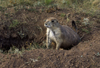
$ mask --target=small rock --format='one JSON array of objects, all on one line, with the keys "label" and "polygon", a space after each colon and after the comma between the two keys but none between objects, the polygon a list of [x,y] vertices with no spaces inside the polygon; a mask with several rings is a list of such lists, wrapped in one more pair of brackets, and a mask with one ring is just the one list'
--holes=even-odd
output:
[{"label": "small rock", "polygon": [[89,19],[88,18],[84,18],[82,23],[85,25],[88,25],[89,23]]},{"label": "small rock", "polygon": [[16,38],[17,36],[17,34],[16,33],[12,33],[11,36],[12,38]]}]

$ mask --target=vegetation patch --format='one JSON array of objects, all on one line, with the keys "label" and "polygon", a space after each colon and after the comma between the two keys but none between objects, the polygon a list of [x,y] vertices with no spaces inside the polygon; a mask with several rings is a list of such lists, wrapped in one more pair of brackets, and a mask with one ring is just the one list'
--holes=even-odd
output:
[{"label": "vegetation patch", "polygon": [[45,4],[48,5],[52,3],[54,1],[52,0],[44,0]]},{"label": "vegetation patch", "polygon": [[[26,50],[30,50],[43,48],[44,49],[47,47],[44,45],[40,46],[38,43],[32,42],[34,43],[29,43],[27,47],[26,46]],[[27,42],[26,43],[27,45]]]},{"label": "vegetation patch", "polygon": [[21,23],[17,20],[13,20],[12,23],[13,24],[10,24],[9,28],[13,28],[17,26],[17,25]]},{"label": "vegetation patch", "polygon": [[32,6],[33,4],[31,2],[25,1],[21,1],[20,4],[24,6]]},{"label": "vegetation patch", "polygon": [[88,30],[84,28],[83,27],[82,31],[88,33],[89,33],[89,30]]},{"label": "vegetation patch", "polygon": [[62,14],[64,13],[60,14],[61,17],[65,17],[66,15],[67,14]]}]

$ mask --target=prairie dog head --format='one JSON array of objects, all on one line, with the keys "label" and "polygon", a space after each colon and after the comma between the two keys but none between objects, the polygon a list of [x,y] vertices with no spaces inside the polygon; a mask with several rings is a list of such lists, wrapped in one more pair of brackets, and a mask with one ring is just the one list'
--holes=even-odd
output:
[{"label": "prairie dog head", "polygon": [[58,27],[59,25],[58,20],[56,19],[57,18],[51,17],[47,19],[46,18],[46,22],[44,24],[45,27],[50,28]]}]

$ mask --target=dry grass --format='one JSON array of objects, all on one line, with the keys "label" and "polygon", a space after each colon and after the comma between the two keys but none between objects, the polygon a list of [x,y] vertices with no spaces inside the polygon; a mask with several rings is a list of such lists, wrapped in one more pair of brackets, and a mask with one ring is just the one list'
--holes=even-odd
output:
[{"label": "dry grass", "polygon": [[100,11],[99,12],[100,8],[99,10],[100,7],[100,0],[56,0],[58,5],[59,6],[63,8],[67,8],[71,7],[72,8],[78,12],[91,13],[96,13],[94,12],[99,13]]},{"label": "dry grass", "polygon": [[19,5],[26,5],[30,6],[28,5],[35,6],[42,6],[47,5],[45,6],[52,5],[56,5],[61,8],[71,8],[77,11],[77,12],[81,12],[95,14],[95,12],[98,13],[100,13],[99,9],[100,11],[99,7],[100,9],[100,0],[53,0],[55,1],[51,0],[0,0],[0,7],[5,7]]}]

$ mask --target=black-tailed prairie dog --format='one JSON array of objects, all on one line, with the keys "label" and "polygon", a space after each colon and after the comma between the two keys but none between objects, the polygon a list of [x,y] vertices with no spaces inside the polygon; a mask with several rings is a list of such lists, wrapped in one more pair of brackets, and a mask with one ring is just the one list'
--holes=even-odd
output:
[{"label": "black-tailed prairie dog", "polygon": [[66,25],[60,25],[58,21],[55,17],[52,17],[48,18],[44,24],[45,27],[47,27],[46,34],[46,46],[48,49],[52,42],[55,42],[56,44],[56,50],[58,50],[60,48],[64,48],[65,49],[74,45],[76,45],[80,42],[80,38],[78,34],[76,32]]}]

